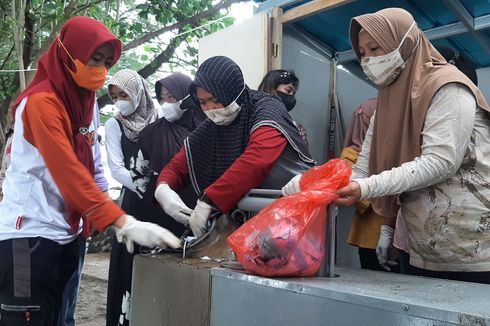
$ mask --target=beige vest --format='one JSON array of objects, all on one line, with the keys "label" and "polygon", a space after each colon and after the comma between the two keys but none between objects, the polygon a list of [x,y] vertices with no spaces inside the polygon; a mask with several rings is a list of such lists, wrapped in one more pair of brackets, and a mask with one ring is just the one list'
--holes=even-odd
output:
[{"label": "beige vest", "polygon": [[460,168],[454,176],[438,184],[422,189],[405,193],[400,197],[402,208],[402,213],[406,221],[410,237],[409,241],[410,249],[410,263],[417,267],[431,270],[469,272],[490,271],[490,141],[490,114],[478,108],[476,113],[475,122],[470,143]]}]

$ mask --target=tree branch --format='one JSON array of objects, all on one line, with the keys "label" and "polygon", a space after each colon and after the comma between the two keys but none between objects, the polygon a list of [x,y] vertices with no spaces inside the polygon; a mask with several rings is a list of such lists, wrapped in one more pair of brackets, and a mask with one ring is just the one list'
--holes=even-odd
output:
[{"label": "tree branch", "polygon": [[11,48],[5,59],[0,67],[0,70],[4,70],[2,69],[6,66],[5,65],[12,54],[15,47],[15,43]]},{"label": "tree branch", "polygon": [[[67,19],[73,16],[73,14],[76,9],[78,4],[78,0],[70,0],[68,4],[64,9],[65,18]],[[64,21],[63,22],[64,24]]]},{"label": "tree branch", "polygon": [[[52,41],[60,30],[64,23],[64,21],[61,21],[53,27],[52,31],[49,37],[44,41],[42,46],[34,53],[33,53],[31,62],[37,62],[39,58],[48,48],[51,44]],[[1,102],[0,107],[0,122],[4,126],[6,126],[5,122],[8,119],[7,114],[13,99],[14,99],[19,95],[19,90],[18,86],[16,90],[12,96],[8,96]],[[73,14],[73,12],[76,8],[77,0],[70,0],[69,5],[65,8],[64,12],[67,18],[70,18]],[[19,84],[19,76],[17,73],[14,78],[13,83],[17,85]]]},{"label": "tree branch", "polygon": [[84,5],[78,7],[73,11],[72,15],[76,15],[82,11],[87,9],[94,5],[98,4],[107,0],[95,0],[95,1],[88,3],[87,3]]},{"label": "tree branch", "polygon": [[196,64],[193,63],[188,61],[181,58],[174,58],[176,59],[169,62],[180,66],[183,68],[187,68],[188,67],[184,67],[184,64],[191,67],[198,68]]},{"label": "tree branch", "polygon": [[188,66],[186,66],[181,62],[173,61],[169,61],[169,64],[174,64],[172,65],[178,66],[184,69],[188,69]]},{"label": "tree branch", "polygon": [[[33,54],[33,58],[32,62],[37,62],[39,58],[49,47],[61,29],[65,22],[66,21],[62,21],[60,22],[54,26],[49,37],[44,41],[42,46]],[[65,9],[64,11],[66,18],[67,19],[71,18],[76,8],[77,0],[71,0],[68,5]]]},{"label": "tree branch", "polygon": [[156,57],[147,65],[137,72],[145,79],[157,71],[160,66],[164,63],[169,61],[173,56],[177,47],[180,42],[179,38],[173,38],[169,44],[163,52]]},{"label": "tree branch", "polygon": [[244,0],[224,0],[224,1],[213,7],[209,9],[191,17],[187,19],[165,27],[149,33],[141,37],[130,42],[124,46],[123,50],[126,51],[134,48],[168,31],[182,28],[189,24],[195,24],[201,19],[210,17],[217,13],[222,9],[227,8],[232,4],[240,2]]}]

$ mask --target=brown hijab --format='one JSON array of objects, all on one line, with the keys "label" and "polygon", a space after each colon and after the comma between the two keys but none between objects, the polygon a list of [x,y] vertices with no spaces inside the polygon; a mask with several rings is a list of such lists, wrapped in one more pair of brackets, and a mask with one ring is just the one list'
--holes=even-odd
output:
[{"label": "brown hijab", "polygon": [[[411,161],[421,155],[421,135],[426,115],[431,101],[436,92],[446,84],[454,82],[466,85],[475,97],[478,107],[490,112],[489,107],[480,91],[465,75],[452,65],[448,64],[431,44],[424,34],[418,27],[414,26],[400,48],[400,53],[407,64],[395,81],[389,85],[380,87],[378,95],[378,102],[370,154],[369,169],[370,175],[375,175],[398,166],[405,162]],[[376,40],[381,48],[387,53],[396,49],[407,31],[414,21],[410,13],[400,8],[387,8],[372,14],[367,14],[355,17],[351,20],[350,29],[350,38],[353,49],[359,59],[358,35],[362,27]],[[397,207],[397,196],[388,196],[372,200],[373,208],[377,214],[387,217],[396,217]]]}]

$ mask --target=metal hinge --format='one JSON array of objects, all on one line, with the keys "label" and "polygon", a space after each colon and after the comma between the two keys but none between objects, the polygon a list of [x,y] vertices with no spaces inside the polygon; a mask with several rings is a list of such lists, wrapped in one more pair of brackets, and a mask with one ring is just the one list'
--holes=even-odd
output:
[{"label": "metal hinge", "polygon": [[279,53],[279,44],[275,43],[272,43],[272,56],[276,58],[278,57]]}]

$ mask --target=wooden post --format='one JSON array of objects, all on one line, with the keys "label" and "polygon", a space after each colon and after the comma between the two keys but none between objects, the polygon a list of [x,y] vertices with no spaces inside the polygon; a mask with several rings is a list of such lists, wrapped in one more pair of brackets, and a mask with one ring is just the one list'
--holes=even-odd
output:
[{"label": "wooden post", "polygon": [[354,0],[315,0],[294,8],[284,13],[281,18],[282,23],[291,23],[295,21],[321,12],[347,3]]},{"label": "wooden post", "polygon": [[281,18],[283,11],[281,7],[275,7],[272,11],[269,18],[268,26],[267,49],[267,71],[276,69],[280,69],[282,65],[282,40],[283,28]]}]

